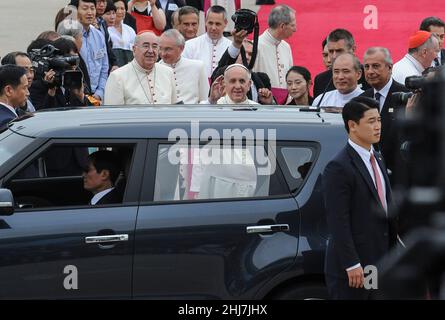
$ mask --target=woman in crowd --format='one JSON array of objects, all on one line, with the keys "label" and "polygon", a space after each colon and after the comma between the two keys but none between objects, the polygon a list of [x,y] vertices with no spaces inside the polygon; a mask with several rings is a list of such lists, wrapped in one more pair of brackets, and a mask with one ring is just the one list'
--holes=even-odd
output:
[{"label": "woman in crowd", "polygon": [[107,12],[108,6],[103,16],[108,25],[108,29],[113,45],[113,49],[112,49],[117,61],[117,65],[120,67],[130,62],[133,58],[133,54],[132,50],[136,35],[135,31],[131,27],[124,23],[125,16],[127,9],[127,3],[122,0],[113,0],[114,6]]},{"label": "woman in crowd", "polygon": [[311,75],[309,71],[304,67],[300,66],[294,66],[289,69],[286,75],[286,79],[288,92],[288,96],[285,105],[312,105],[313,99],[310,95],[310,89],[312,85]]}]

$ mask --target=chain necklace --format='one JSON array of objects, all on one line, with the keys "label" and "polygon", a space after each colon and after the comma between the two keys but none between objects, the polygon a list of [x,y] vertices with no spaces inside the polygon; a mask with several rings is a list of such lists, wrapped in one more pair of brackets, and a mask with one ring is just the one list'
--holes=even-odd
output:
[{"label": "chain necklace", "polygon": [[[134,72],[135,72],[136,76],[144,94],[150,104],[154,104],[158,101],[156,100],[155,99],[155,90],[154,86],[156,82],[156,65],[154,65],[152,70],[150,73],[146,73],[150,95],[150,99],[149,96],[148,96],[143,84],[135,67],[133,63],[135,63],[134,61],[132,64]],[[151,86],[151,82],[149,76],[152,71],[153,73],[153,86]]]}]

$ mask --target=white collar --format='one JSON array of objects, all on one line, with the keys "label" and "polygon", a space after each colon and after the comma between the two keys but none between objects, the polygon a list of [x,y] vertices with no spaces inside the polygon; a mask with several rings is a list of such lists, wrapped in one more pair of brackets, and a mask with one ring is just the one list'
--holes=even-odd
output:
[{"label": "white collar", "polygon": [[368,150],[361,146],[355,143],[350,139],[348,139],[348,142],[353,149],[359,154],[362,159],[367,159],[367,161],[369,161],[371,156],[371,152],[373,152],[373,147],[371,144],[371,150]]},{"label": "white collar", "polygon": [[113,187],[104,190],[94,195],[90,202],[91,202],[91,205],[96,205],[97,202],[107,194],[113,190],[115,188]]},{"label": "white collar", "polygon": [[405,58],[409,60],[414,66],[419,73],[421,74],[425,69],[419,61],[414,57],[410,54],[409,53],[405,55]]},{"label": "white collar", "polygon": [[225,37],[221,36],[222,37],[216,40],[211,39],[208,34],[209,33],[204,33],[206,34],[203,34],[205,39],[206,39],[207,42],[213,45],[215,45],[215,46],[219,44],[221,39]]},{"label": "white collar", "polygon": [[349,100],[357,96],[358,94],[363,92],[363,90],[357,86],[352,92],[345,94],[340,93],[338,90],[336,90],[340,97],[345,100],[345,99],[349,99]]},{"label": "white collar", "polygon": [[155,68],[156,66],[156,62],[154,65],[152,69],[151,70],[147,70],[145,69],[141,66],[139,64],[136,60],[137,59],[133,59],[132,64],[133,62],[133,66],[137,69],[136,70],[139,72],[147,75],[151,73]]},{"label": "white collar", "polygon": [[246,96],[246,99],[242,102],[237,103],[235,102],[226,94],[226,95],[220,98],[217,102],[217,104],[231,104],[242,105],[257,104],[257,103],[251,100],[249,100]]},{"label": "white collar", "polygon": [[177,62],[172,64],[169,64],[162,60],[161,59],[161,63],[174,69],[175,68],[179,66],[184,59],[184,57],[183,59],[180,55],[179,58]]},{"label": "white collar", "polygon": [[14,108],[11,106],[5,103],[1,102],[0,103],[1,104],[7,108],[8,109],[15,114],[16,118],[18,116]]},{"label": "white collar", "polygon": [[381,90],[378,90],[374,89],[374,95],[375,95],[378,91],[385,100],[389,92],[391,85],[392,87],[393,80],[391,76],[390,79],[386,84]]},{"label": "white collar", "polygon": [[266,39],[269,42],[276,46],[278,46],[281,42],[281,40],[279,40],[274,37],[273,36],[270,32],[268,28],[265,33]]}]

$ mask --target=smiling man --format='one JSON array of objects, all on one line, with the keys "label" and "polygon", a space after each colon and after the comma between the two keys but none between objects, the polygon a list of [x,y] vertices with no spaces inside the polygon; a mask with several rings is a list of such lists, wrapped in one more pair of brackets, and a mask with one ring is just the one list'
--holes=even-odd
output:
[{"label": "smiling man", "polygon": [[136,105],[159,104],[172,104],[176,103],[176,86],[172,69],[170,67],[157,63],[160,45],[158,37],[150,31],[140,33],[136,36],[133,48],[134,60],[126,65],[111,73],[106,85],[105,92],[105,105]]},{"label": "smiling man", "polygon": [[392,93],[397,92],[405,92],[409,91],[406,87],[392,79],[392,69],[393,63],[390,53],[387,48],[379,47],[371,47],[365,52],[363,60],[364,64],[364,69],[366,81],[370,84],[372,88],[365,91],[362,96],[373,98],[379,102],[379,109],[382,120],[382,135],[379,147],[385,158],[387,167],[393,171],[396,167],[394,163],[396,151],[400,149],[397,139],[397,132],[395,129],[396,109],[405,109],[405,106],[395,105],[392,101]]},{"label": "smiling man", "polygon": [[322,177],[323,192],[326,210],[328,230],[330,235],[326,251],[325,276],[329,294],[332,299],[371,299],[374,292],[364,288],[364,267],[369,266],[375,266],[396,242],[397,234],[395,222],[388,218],[388,209],[391,205],[392,198],[389,181],[381,155],[375,152],[372,145],[379,142],[380,138],[381,126],[378,103],[373,99],[365,97],[356,97],[344,106],[342,113],[345,127],[349,137],[347,144],[327,165]]},{"label": "smiling man", "polygon": [[250,71],[244,66],[240,64],[232,64],[225,69],[224,76],[224,85],[226,94],[217,101],[217,104],[259,104],[256,102],[248,99],[247,94],[250,88],[251,84],[251,78]]},{"label": "smiling man", "polygon": [[315,106],[321,106],[342,107],[353,98],[358,96],[364,91],[358,87],[358,81],[361,77],[362,73],[360,65],[360,62],[354,54],[350,53],[343,53],[334,60],[332,67],[334,86],[336,90],[329,91],[316,97],[312,105]]}]

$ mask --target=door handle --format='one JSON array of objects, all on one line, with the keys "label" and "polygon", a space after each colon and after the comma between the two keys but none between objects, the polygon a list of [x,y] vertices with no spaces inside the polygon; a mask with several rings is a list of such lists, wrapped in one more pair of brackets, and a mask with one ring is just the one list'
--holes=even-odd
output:
[{"label": "door handle", "polygon": [[119,242],[128,241],[129,237],[128,234],[122,234],[118,235],[112,235],[98,236],[86,237],[85,239],[85,243],[89,244],[100,243]]},{"label": "door handle", "polygon": [[290,229],[288,224],[277,224],[273,225],[267,225],[251,226],[247,226],[246,230],[248,234],[255,233],[265,233],[284,232],[289,231]]}]

